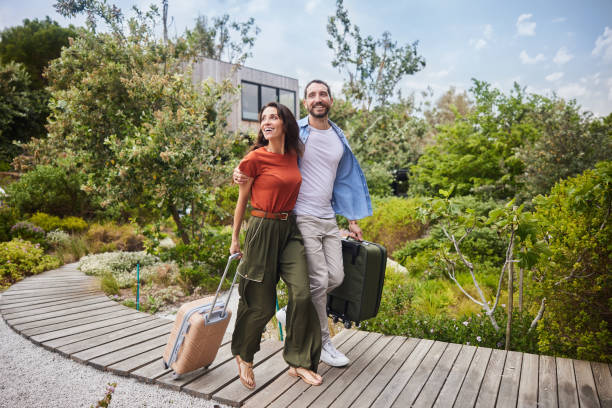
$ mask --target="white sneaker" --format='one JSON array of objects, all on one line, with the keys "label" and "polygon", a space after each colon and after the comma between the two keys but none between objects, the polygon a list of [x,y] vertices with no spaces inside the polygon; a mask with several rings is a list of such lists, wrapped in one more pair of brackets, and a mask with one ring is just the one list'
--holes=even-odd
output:
[{"label": "white sneaker", "polygon": [[328,365],[336,367],[342,367],[347,365],[351,362],[346,356],[335,348],[331,342],[332,341],[328,341],[323,344],[321,352],[320,360]]},{"label": "white sneaker", "polygon": [[276,317],[279,323],[281,323],[282,326],[286,326],[286,306],[282,307],[284,308],[279,309],[276,313]]}]

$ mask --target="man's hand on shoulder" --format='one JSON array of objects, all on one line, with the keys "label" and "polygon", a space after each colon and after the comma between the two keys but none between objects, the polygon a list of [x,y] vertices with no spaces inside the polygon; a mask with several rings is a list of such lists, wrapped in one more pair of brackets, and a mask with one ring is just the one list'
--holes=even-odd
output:
[{"label": "man's hand on shoulder", "polygon": [[243,184],[247,182],[249,178],[249,177],[240,171],[238,167],[236,167],[233,172],[233,181],[237,184]]},{"label": "man's hand on shoulder", "polygon": [[349,220],[349,229],[350,233],[349,236],[360,241],[364,240],[363,239],[363,236],[361,228],[358,225],[356,220]]}]

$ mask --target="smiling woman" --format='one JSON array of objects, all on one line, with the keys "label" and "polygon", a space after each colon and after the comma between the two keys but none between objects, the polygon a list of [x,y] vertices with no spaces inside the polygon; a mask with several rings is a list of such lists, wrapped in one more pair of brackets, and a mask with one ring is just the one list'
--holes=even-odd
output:
[{"label": "smiling woman", "polygon": [[[241,276],[239,287],[240,298],[231,348],[237,362],[240,379],[244,386],[250,389],[256,387],[252,365],[254,354],[258,349],[263,329],[275,312],[276,284],[280,278],[287,284],[289,296],[286,321],[287,333],[283,357],[290,367],[287,374],[301,378],[310,385],[320,385],[323,379],[316,373],[321,351],[321,337],[318,318],[310,298],[309,281],[303,243],[292,213],[302,180],[297,164],[297,158],[304,152],[295,118],[287,106],[271,101],[259,113],[260,128],[256,142],[252,149],[240,163],[239,168],[248,178],[247,182],[239,185],[239,196],[235,211],[232,241],[230,252],[240,254],[241,262],[236,272]],[[242,252],[239,239],[242,220],[250,196],[253,208],[245,239],[244,252]]]}]

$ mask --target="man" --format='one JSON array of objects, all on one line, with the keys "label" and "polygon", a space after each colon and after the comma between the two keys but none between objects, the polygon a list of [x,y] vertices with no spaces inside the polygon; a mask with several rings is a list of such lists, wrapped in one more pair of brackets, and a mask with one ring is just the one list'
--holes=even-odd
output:
[{"label": "man", "polygon": [[[302,179],[302,183],[294,210],[297,224],[303,238],[309,273],[311,297],[321,325],[322,345],[321,360],[329,365],[339,367],[347,365],[350,361],[346,356],[335,348],[330,340],[326,307],[327,294],[342,283],[344,276],[340,236],[335,217],[336,213],[348,218],[350,235],[358,240],[362,240],[362,232],[356,221],[372,214],[371,202],[364,174],[350,148],[347,140],[341,129],[328,119],[328,114],[333,102],[329,86],[323,81],[314,79],[307,84],[304,93],[304,105],[309,112],[308,116],[298,121],[301,139],[305,146],[304,154],[299,163]],[[237,170],[234,170],[234,182],[241,183],[246,181],[246,177]],[[285,313],[282,308],[277,314],[277,318],[284,324]]]}]

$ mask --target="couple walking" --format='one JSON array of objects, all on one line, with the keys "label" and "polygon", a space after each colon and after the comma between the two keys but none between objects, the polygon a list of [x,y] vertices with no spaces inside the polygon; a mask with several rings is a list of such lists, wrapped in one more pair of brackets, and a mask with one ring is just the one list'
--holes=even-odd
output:
[{"label": "couple walking", "polygon": [[[287,327],[283,357],[290,367],[288,373],[312,385],[320,385],[323,379],[316,371],[320,360],[331,366],[346,366],[350,360],[334,347],[330,340],[326,308],[327,293],[341,284],[344,277],[341,242],[335,214],[348,218],[350,234],[361,241],[363,234],[356,221],[372,214],[371,203],[364,175],[341,129],[327,118],[333,102],[329,86],[321,80],[313,80],[305,87],[304,102],[309,114],[298,122],[287,107],[275,102],[268,103],[259,113],[260,127],[256,143],[234,171],[234,181],[239,184],[239,195],[234,216],[231,254],[241,253],[241,262],[237,271],[241,277],[239,288],[240,298],[231,349],[238,365],[240,380],[249,389],[254,388],[253,358],[259,347],[263,330],[274,313],[277,283],[281,277],[288,287],[288,306],[276,314]],[[242,253],[239,238],[239,234],[249,197],[253,206]]]}]

